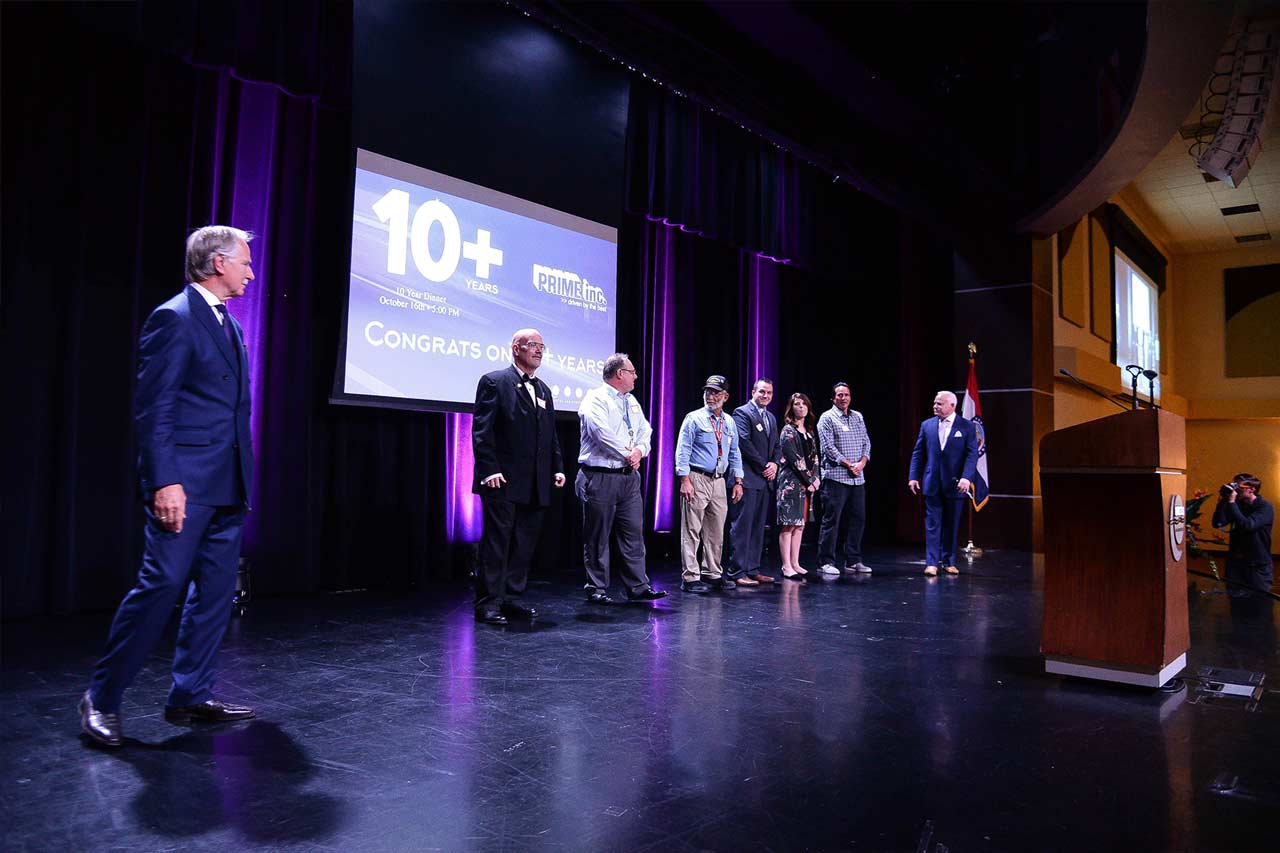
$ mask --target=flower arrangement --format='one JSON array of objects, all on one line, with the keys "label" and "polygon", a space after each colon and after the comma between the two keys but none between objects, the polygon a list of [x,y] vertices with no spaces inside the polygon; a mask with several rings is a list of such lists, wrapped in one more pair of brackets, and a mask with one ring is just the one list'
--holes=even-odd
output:
[{"label": "flower arrangement", "polygon": [[1207,542],[1227,546],[1228,540],[1210,526],[1206,532],[1200,519],[1203,511],[1203,506],[1213,495],[1197,488],[1185,505],[1185,517],[1184,521],[1188,553],[1196,557],[1204,557],[1217,580],[1222,580],[1216,561],[1210,554],[1203,549],[1202,543]]}]

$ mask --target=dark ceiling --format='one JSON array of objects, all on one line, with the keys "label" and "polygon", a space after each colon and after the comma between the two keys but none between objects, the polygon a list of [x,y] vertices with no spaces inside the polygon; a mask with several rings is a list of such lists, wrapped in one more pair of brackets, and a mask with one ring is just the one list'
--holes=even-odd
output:
[{"label": "dark ceiling", "polygon": [[1126,115],[1141,72],[1146,40],[1146,3],[930,3],[744,2],[616,3],[515,0],[516,7],[708,106],[918,220],[957,233],[973,228],[977,209],[987,230],[1008,228],[1061,193],[1103,152]]}]

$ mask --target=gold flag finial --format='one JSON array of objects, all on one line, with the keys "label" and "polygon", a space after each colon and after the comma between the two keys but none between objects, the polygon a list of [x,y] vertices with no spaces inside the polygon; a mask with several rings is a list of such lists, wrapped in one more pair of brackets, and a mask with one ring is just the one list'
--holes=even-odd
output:
[{"label": "gold flag finial", "polygon": [[967,349],[968,347],[969,358],[971,359],[975,358],[977,350],[976,345],[971,341],[969,341]]}]

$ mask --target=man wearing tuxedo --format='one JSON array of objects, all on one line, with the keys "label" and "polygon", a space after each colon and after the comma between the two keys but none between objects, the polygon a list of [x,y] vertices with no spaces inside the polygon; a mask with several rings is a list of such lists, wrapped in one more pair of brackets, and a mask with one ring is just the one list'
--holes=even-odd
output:
[{"label": "man wearing tuxedo", "polygon": [[914,495],[923,492],[926,512],[926,575],[937,576],[939,566],[943,566],[948,574],[958,574],[956,555],[959,523],[964,503],[976,473],[979,446],[976,427],[972,422],[956,414],[957,397],[951,391],[939,391],[933,402],[934,416],[922,422],[911,460],[908,486]]},{"label": "man wearing tuxedo", "polygon": [[561,488],[566,483],[555,427],[555,411],[549,387],[535,376],[546,350],[541,333],[532,328],[519,330],[512,337],[513,366],[484,375],[478,383],[472,429],[474,464],[473,491],[482,497],[483,529],[478,554],[475,608],[476,620],[502,626],[511,618],[533,619],[537,612],[514,601],[526,589],[528,572],[546,507],[550,504],[552,487]]},{"label": "man wearing tuxedo", "polygon": [[80,702],[81,730],[98,744],[113,747],[123,745],[120,711],[123,693],[153,651],[179,598],[184,600],[172,669],[173,682],[163,713],[173,723],[234,721],[255,716],[253,709],[223,703],[212,697],[217,650],[229,622],[253,468],[250,428],[249,368],[242,330],[224,303],[243,294],[253,275],[249,245],[253,234],[226,226],[209,226],[195,230],[186,243],[186,288],[153,311],[143,326],[139,342],[135,415],[140,483],[146,517],[144,554],[136,586],[124,597],[111,626],[107,647]]},{"label": "man wearing tuxedo", "polygon": [[773,396],[772,380],[761,378],[754,383],[750,401],[734,410],[733,415],[737,430],[744,474],[742,501],[730,505],[728,514],[729,532],[725,575],[735,581],[738,586],[754,586],[773,582],[773,578],[761,572],[763,536],[773,495],[780,451],[778,430],[775,419],[767,407]]}]

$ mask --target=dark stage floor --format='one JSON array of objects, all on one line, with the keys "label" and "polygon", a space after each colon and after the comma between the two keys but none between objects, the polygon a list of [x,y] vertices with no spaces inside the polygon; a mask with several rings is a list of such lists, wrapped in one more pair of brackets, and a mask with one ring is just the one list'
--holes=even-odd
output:
[{"label": "dark stage floor", "polygon": [[[222,656],[221,696],[257,706],[261,719],[215,730],[176,728],[161,720],[168,660],[158,655],[125,698],[126,748],[108,753],[80,741],[75,704],[105,633],[109,615],[12,623],[4,626],[2,819],[4,850],[317,848],[339,850],[930,850],[1274,850],[1280,786],[1280,673],[1276,652],[1277,612],[1266,598],[1229,599],[1211,582],[1196,578],[1190,596],[1193,645],[1188,673],[1207,665],[1266,672],[1262,701],[1203,697],[1196,683],[1173,695],[1045,676],[1039,656],[1040,576],[1028,554],[990,552],[959,578],[924,579],[911,551],[870,553],[876,574],[839,582],[785,583],[702,598],[676,593],[654,606],[600,609],[582,604],[572,577],[535,584],[528,599],[544,613],[532,628],[476,626],[464,588],[403,597],[357,594],[259,602],[232,625]],[[673,588],[676,574],[664,570],[657,582]]]}]

